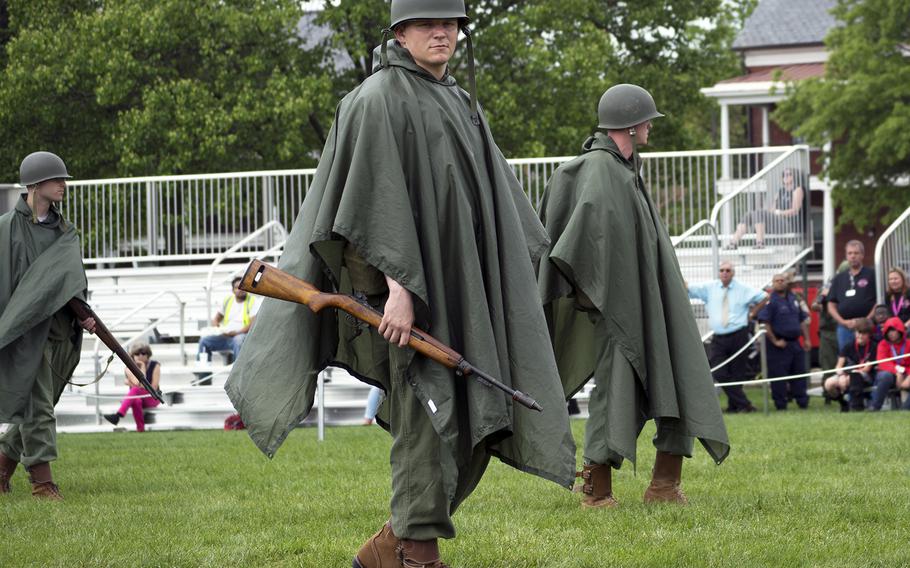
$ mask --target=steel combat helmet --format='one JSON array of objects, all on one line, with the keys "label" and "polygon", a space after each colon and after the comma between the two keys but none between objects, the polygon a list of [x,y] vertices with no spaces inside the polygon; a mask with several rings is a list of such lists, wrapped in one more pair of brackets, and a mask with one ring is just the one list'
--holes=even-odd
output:
[{"label": "steel combat helmet", "polygon": [[394,29],[398,25],[405,21],[415,19],[459,19],[459,23],[462,27],[469,21],[463,0],[391,0],[391,21],[390,28]]},{"label": "steel combat helmet", "polygon": [[598,105],[598,128],[612,130],[628,128],[632,127],[648,120],[665,116],[657,110],[652,95],[645,89],[639,86],[630,84],[618,84],[608,89],[602,96]]},{"label": "steel combat helmet", "polygon": [[67,171],[64,161],[58,156],[50,152],[43,151],[39,151],[30,154],[23,159],[20,166],[20,184],[27,187],[40,183],[47,180],[59,178],[71,178]]}]

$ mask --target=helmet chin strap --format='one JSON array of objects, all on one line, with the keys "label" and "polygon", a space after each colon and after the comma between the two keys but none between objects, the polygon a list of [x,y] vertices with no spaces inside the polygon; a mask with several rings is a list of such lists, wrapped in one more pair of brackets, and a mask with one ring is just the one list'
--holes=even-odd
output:
[{"label": "helmet chin strap", "polygon": [[31,220],[33,224],[37,224],[38,222],[37,214],[36,210],[37,204],[35,203],[37,186],[27,187],[28,194],[31,199],[31,204],[27,198],[27,200],[31,213]]},{"label": "helmet chin strap", "polygon": [[628,132],[630,137],[630,141],[632,148],[632,154],[631,158],[636,175],[637,177],[640,173],[640,157],[638,151],[635,135],[636,137],[636,129],[634,126],[630,128],[629,127]]}]

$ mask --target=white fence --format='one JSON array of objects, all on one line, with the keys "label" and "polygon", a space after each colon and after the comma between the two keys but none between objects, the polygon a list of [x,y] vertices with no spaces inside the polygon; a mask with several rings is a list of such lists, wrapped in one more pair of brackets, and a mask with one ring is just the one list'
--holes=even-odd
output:
[{"label": "white fence", "polygon": [[900,268],[906,273],[910,273],[910,207],[896,220],[891,224],[878,240],[875,251],[875,266],[878,289],[877,294],[878,303],[884,303],[887,286],[888,271],[894,267]]},{"label": "white fence", "polygon": [[[277,221],[287,228],[293,226],[298,210],[313,178],[314,169],[269,171],[91,180],[74,180],[68,183],[71,190],[63,206],[64,213],[81,231],[86,264],[216,258],[239,240],[270,221]],[[765,147],[745,149],[646,153],[642,155],[644,180],[671,234],[679,235],[699,221],[708,217],[716,204],[780,156],[793,151],[793,147]],[[535,207],[539,204],[549,178],[556,167],[572,157],[557,157],[508,160]],[[251,241],[235,253],[246,257],[250,251],[267,250],[275,245],[272,233],[266,233]],[[730,172],[728,179],[722,176],[723,171]]]}]

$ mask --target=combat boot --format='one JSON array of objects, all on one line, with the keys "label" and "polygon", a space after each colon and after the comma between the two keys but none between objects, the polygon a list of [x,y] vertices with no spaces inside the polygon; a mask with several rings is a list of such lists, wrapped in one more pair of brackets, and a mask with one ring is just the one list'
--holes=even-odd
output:
[{"label": "combat boot", "polygon": [[401,541],[392,530],[390,522],[386,522],[382,529],[372,536],[359,550],[352,563],[353,568],[402,568],[401,555]]},{"label": "combat boot", "polygon": [[612,467],[608,464],[587,464],[583,466],[583,470],[580,475],[583,479],[582,492],[585,495],[581,503],[582,508],[610,508],[618,506],[618,501],[613,497],[612,490]]},{"label": "combat boot", "polygon": [[10,480],[18,465],[18,462],[0,452],[0,493],[11,493],[11,487]]},{"label": "combat boot", "polygon": [[656,457],[651,482],[643,497],[645,503],[666,502],[687,505],[688,501],[680,486],[683,456],[670,454],[666,452],[658,451]]},{"label": "combat boot", "polygon": [[35,497],[55,501],[63,501],[63,497],[59,491],[58,486],[52,482],[50,463],[42,463],[36,464],[27,468],[29,472],[32,486],[32,495]]},{"label": "combat boot", "polygon": [[419,541],[413,540],[402,539],[399,548],[403,568],[449,568],[440,559],[437,539]]}]

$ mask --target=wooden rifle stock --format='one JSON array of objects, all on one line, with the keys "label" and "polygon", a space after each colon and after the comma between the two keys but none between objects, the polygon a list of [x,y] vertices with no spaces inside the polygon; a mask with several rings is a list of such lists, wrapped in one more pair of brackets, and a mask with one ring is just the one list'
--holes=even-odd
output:
[{"label": "wooden rifle stock", "polygon": [[138,380],[143,387],[152,397],[160,402],[165,403],[160,391],[154,388],[132,358],[126,352],[100,318],[94,312],[87,303],[78,298],[73,298],[67,304],[80,321],[89,318],[94,318],[96,325],[94,333],[125,365]]},{"label": "wooden rifle stock", "polygon": [[[253,260],[248,267],[239,285],[239,289],[252,293],[306,305],[316,314],[327,307],[341,310],[366,323],[375,328],[379,327],[383,317],[382,313],[351,296],[323,292],[310,283],[269,265],[259,260]],[[504,384],[468,363],[462,355],[420,329],[412,328],[408,346],[423,355],[451,369],[464,376],[472,375],[484,384],[498,388],[507,394],[515,401],[531,409],[541,411],[542,407],[531,397]]]}]

